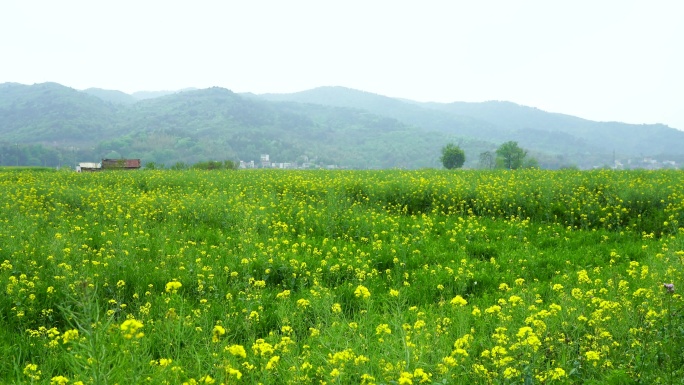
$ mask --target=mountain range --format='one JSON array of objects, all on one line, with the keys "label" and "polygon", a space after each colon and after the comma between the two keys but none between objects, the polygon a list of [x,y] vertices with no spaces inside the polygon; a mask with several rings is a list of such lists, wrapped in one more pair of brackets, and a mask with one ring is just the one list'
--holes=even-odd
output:
[{"label": "mountain range", "polygon": [[190,163],[209,160],[259,160],[262,154],[269,154],[271,161],[307,163],[354,168],[407,168],[440,167],[440,149],[449,142],[459,144],[466,152],[466,167],[477,167],[480,153],[493,152],[503,141],[516,141],[545,168],[576,167],[585,168],[613,165],[615,161],[649,158],[684,162],[684,132],[661,124],[637,125],[614,122],[597,122],[502,101],[475,103],[424,103],[389,97],[341,87],[322,87],[292,94],[238,94],[223,88],[193,89],[127,94],[120,91],[91,88],[81,91],[55,83],[29,85],[2,83],[0,89],[0,164],[53,165],[97,160],[107,157],[141,158],[144,163],[154,162],[169,165],[179,162]]}]

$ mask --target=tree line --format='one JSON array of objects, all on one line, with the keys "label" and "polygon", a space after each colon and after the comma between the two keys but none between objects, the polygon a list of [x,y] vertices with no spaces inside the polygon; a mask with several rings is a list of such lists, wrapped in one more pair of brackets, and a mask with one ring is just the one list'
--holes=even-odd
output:
[{"label": "tree line", "polygon": [[[490,151],[485,151],[479,154],[479,158],[478,167],[482,169],[489,169],[500,168],[504,169],[533,168],[538,167],[538,163],[536,159],[528,156],[528,152],[519,146],[517,142],[513,141],[509,141],[500,145],[494,152]],[[460,146],[453,143],[450,143],[442,148],[442,153],[440,160],[445,169],[450,169],[461,168],[465,162],[465,152]]]}]

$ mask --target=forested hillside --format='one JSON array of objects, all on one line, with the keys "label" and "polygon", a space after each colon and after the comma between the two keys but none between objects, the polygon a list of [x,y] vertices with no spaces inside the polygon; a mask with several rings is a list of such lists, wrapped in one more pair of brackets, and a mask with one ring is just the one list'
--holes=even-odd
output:
[{"label": "forested hillside", "polygon": [[615,122],[597,122],[557,113],[552,113],[510,102],[494,101],[475,103],[460,102],[448,103],[422,103],[397,99],[341,87],[322,87],[291,94],[268,94],[257,96],[263,99],[359,108],[381,115],[395,118],[426,130],[438,131],[465,137],[472,137],[498,143],[513,140],[517,141],[523,146],[541,154],[560,155],[567,157],[588,157],[599,162],[615,155],[624,157],[639,156],[649,156],[681,158],[684,141],[684,132],[661,124],[638,125]]},{"label": "forested hillside", "polygon": [[683,161],[684,133],[666,126],[595,122],[505,102],[465,103],[419,103],[338,87],[324,87],[298,93],[277,95],[236,94],[224,88],[136,93],[131,95],[115,90],[89,89],[80,91],[54,83],[28,85],[0,83],[0,165],[72,165],[79,161],[95,161],[105,157],[127,157],[169,166],[179,162],[192,163],[209,160],[259,161],[261,154],[270,154],[270,161],[325,166],[332,165],[351,168],[408,168],[439,167],[440,148],[450,141],[459,144],[466,152],[466,167],[477,167],[480,152],[495,150],[498,145],[509,140],[516,140],[537,159],[542,167],[553,168],[572,166],[587,168],[612,164],[613,159],[629,157],[657,157]]}]

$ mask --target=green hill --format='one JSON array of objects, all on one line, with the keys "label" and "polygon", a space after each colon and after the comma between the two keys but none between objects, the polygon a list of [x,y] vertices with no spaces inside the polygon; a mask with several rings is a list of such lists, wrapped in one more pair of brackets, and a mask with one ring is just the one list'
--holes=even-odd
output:
[{"label": "green hill", "polygon": [[97,160],[106,157],[117,156],[143,159],[143,163],[154,162],[171,165],[177,162],[192,163],[209,160],[239,160],[259,162],[260,154],[269,154],[273,162],[300,162],[356,168],[406,168],[439,167],[440,148],[450,141],[460,144],[466,152],[466,167],[476,167],[481,152],[494,150],[501,142],[516,140],[546,167],[555,168],[574,164],[584,168],[611,163],[616,158],[651,156],[683,161],[684,133],[663,125],[633,125],[614,122],[595,122],[567,115],[551,113],[507,102],[463,103],[421,103],[338,87],[323,87],[292,94],[242,95],[223,88],[145,93],[145,99],[118,91],[95,89],[79,91],[53,83],[30,85],[4,83],[0,88],[0,164],[51,165]]},{"label": "green hill", "polygon": [[110,90],[95,88],[89,88],[82,91],[87,94],[94,96],[102,100],[116,104],[132,104],[139,100],[133,96],[125,93],[121,91],[114,90]]},{"label": "green hill", "polygon": [[460,136],[480,139],[500,143],[510,140],[516,140],[523,146],[537,152],[556,155],[568,155],[589,154],[606,158],[614,152],[622,156],[681,156],[684,143],[684,132],[660,124],[638,125],[615,122],[597,122],[557,113],[551,113],[509,102],[492,101],[477,103],[456,102],[452,103],[422,103],[397,99],[341,87],[322,87],[290,94],[267,94],[256,96],[263,99],[360,108],[381,115],[395,118],[426,130],[433,130]]},{"label": "green hill", "polygon": [[292,162],[301,159],[315,160],[317,164],[357,168],[418,167],[439,167],[437,158],[426,154],[436,154],[448,137],[439,133],[426,133],[397,120],[354,109],[286,102],[272,102],[243,97],[225,89],[211,88],[206,90],[187,91],[140,101],[123,109],[116,119],[115,126],[120,135],[97,143],[94,151],[99,154],[117,154],[128,157],[136,157],[169,165],[178,162],[192,163],[209,159],[259,160],[261,154],[268,153],[275,162]]},{"label": "green hill", "polygon": [[659,124],[648,124],[638,125],[615,122],[597,122],[563,114],[546,112],[538,109],[509,102],[490,101],[481,103],[467,103],[461,102],[446,104],[431,103],[426,105],[436,110],[450,113],[456,116],[466,115],[515,132],[514,137],[523,145],[534,146],[534,137],[541,131],[545,131],[550,135],[558,135],[559,141],[570,136],[575,137],[577,142],[560,148],[585,145],[594,151],[609,152],[615,151],[622,154],[635,155],[681,154],[684,141],[684,132]]},{"label": "green hill", "polygon": [[426,131],[437,131],[464,137],[471,137],[485,140],[496,139],[497,133],[495,126],[485,121],[474,118],[470,116],[453,114],[436,110],[431,110],[414,102],[397,99],[371,93],[340,87],[320,87],[311,90],[290,94],[268,94],[253,96],[264,100],[283,101],[351,108],[367,111],[378,115],[390,117],[404,122]]},{"label": "green hill", "polygon": [[118,108],[94,96],[54,83],[45,83],[30,86],[15,84],[4,85],[0,90],[0,134],[3,141],[29,144],[33,143],[52,142],[63,145],[90,144],[118,134],[114,130],[114,123],[118,117]]}]

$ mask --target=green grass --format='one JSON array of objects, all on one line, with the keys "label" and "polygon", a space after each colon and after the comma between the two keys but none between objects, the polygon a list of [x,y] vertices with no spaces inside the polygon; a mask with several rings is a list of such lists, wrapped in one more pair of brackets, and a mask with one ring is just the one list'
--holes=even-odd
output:
[{"label": "green grass", "polygon": [[[72,383],[311,383],[592,383],[678,383],[682,373],[682,302],[679,290],[684,259],[684,231],[678,226],[684,213],[684,176],[677,172],[538,171],[498,172],[381,171],[371,172],[219,171],[149,171],[130,173],[0,173],[0,263],[0,315],[0,349],[10,360],[0,361],[0,383],[58,383],[62,375]],[[675,293],[668,292],[662,284],[674,283]]]},{"label": "green grass", "polygon": [[57,169],[50,167],[25,166],[0,166],[0,172],[56,172]]}]

